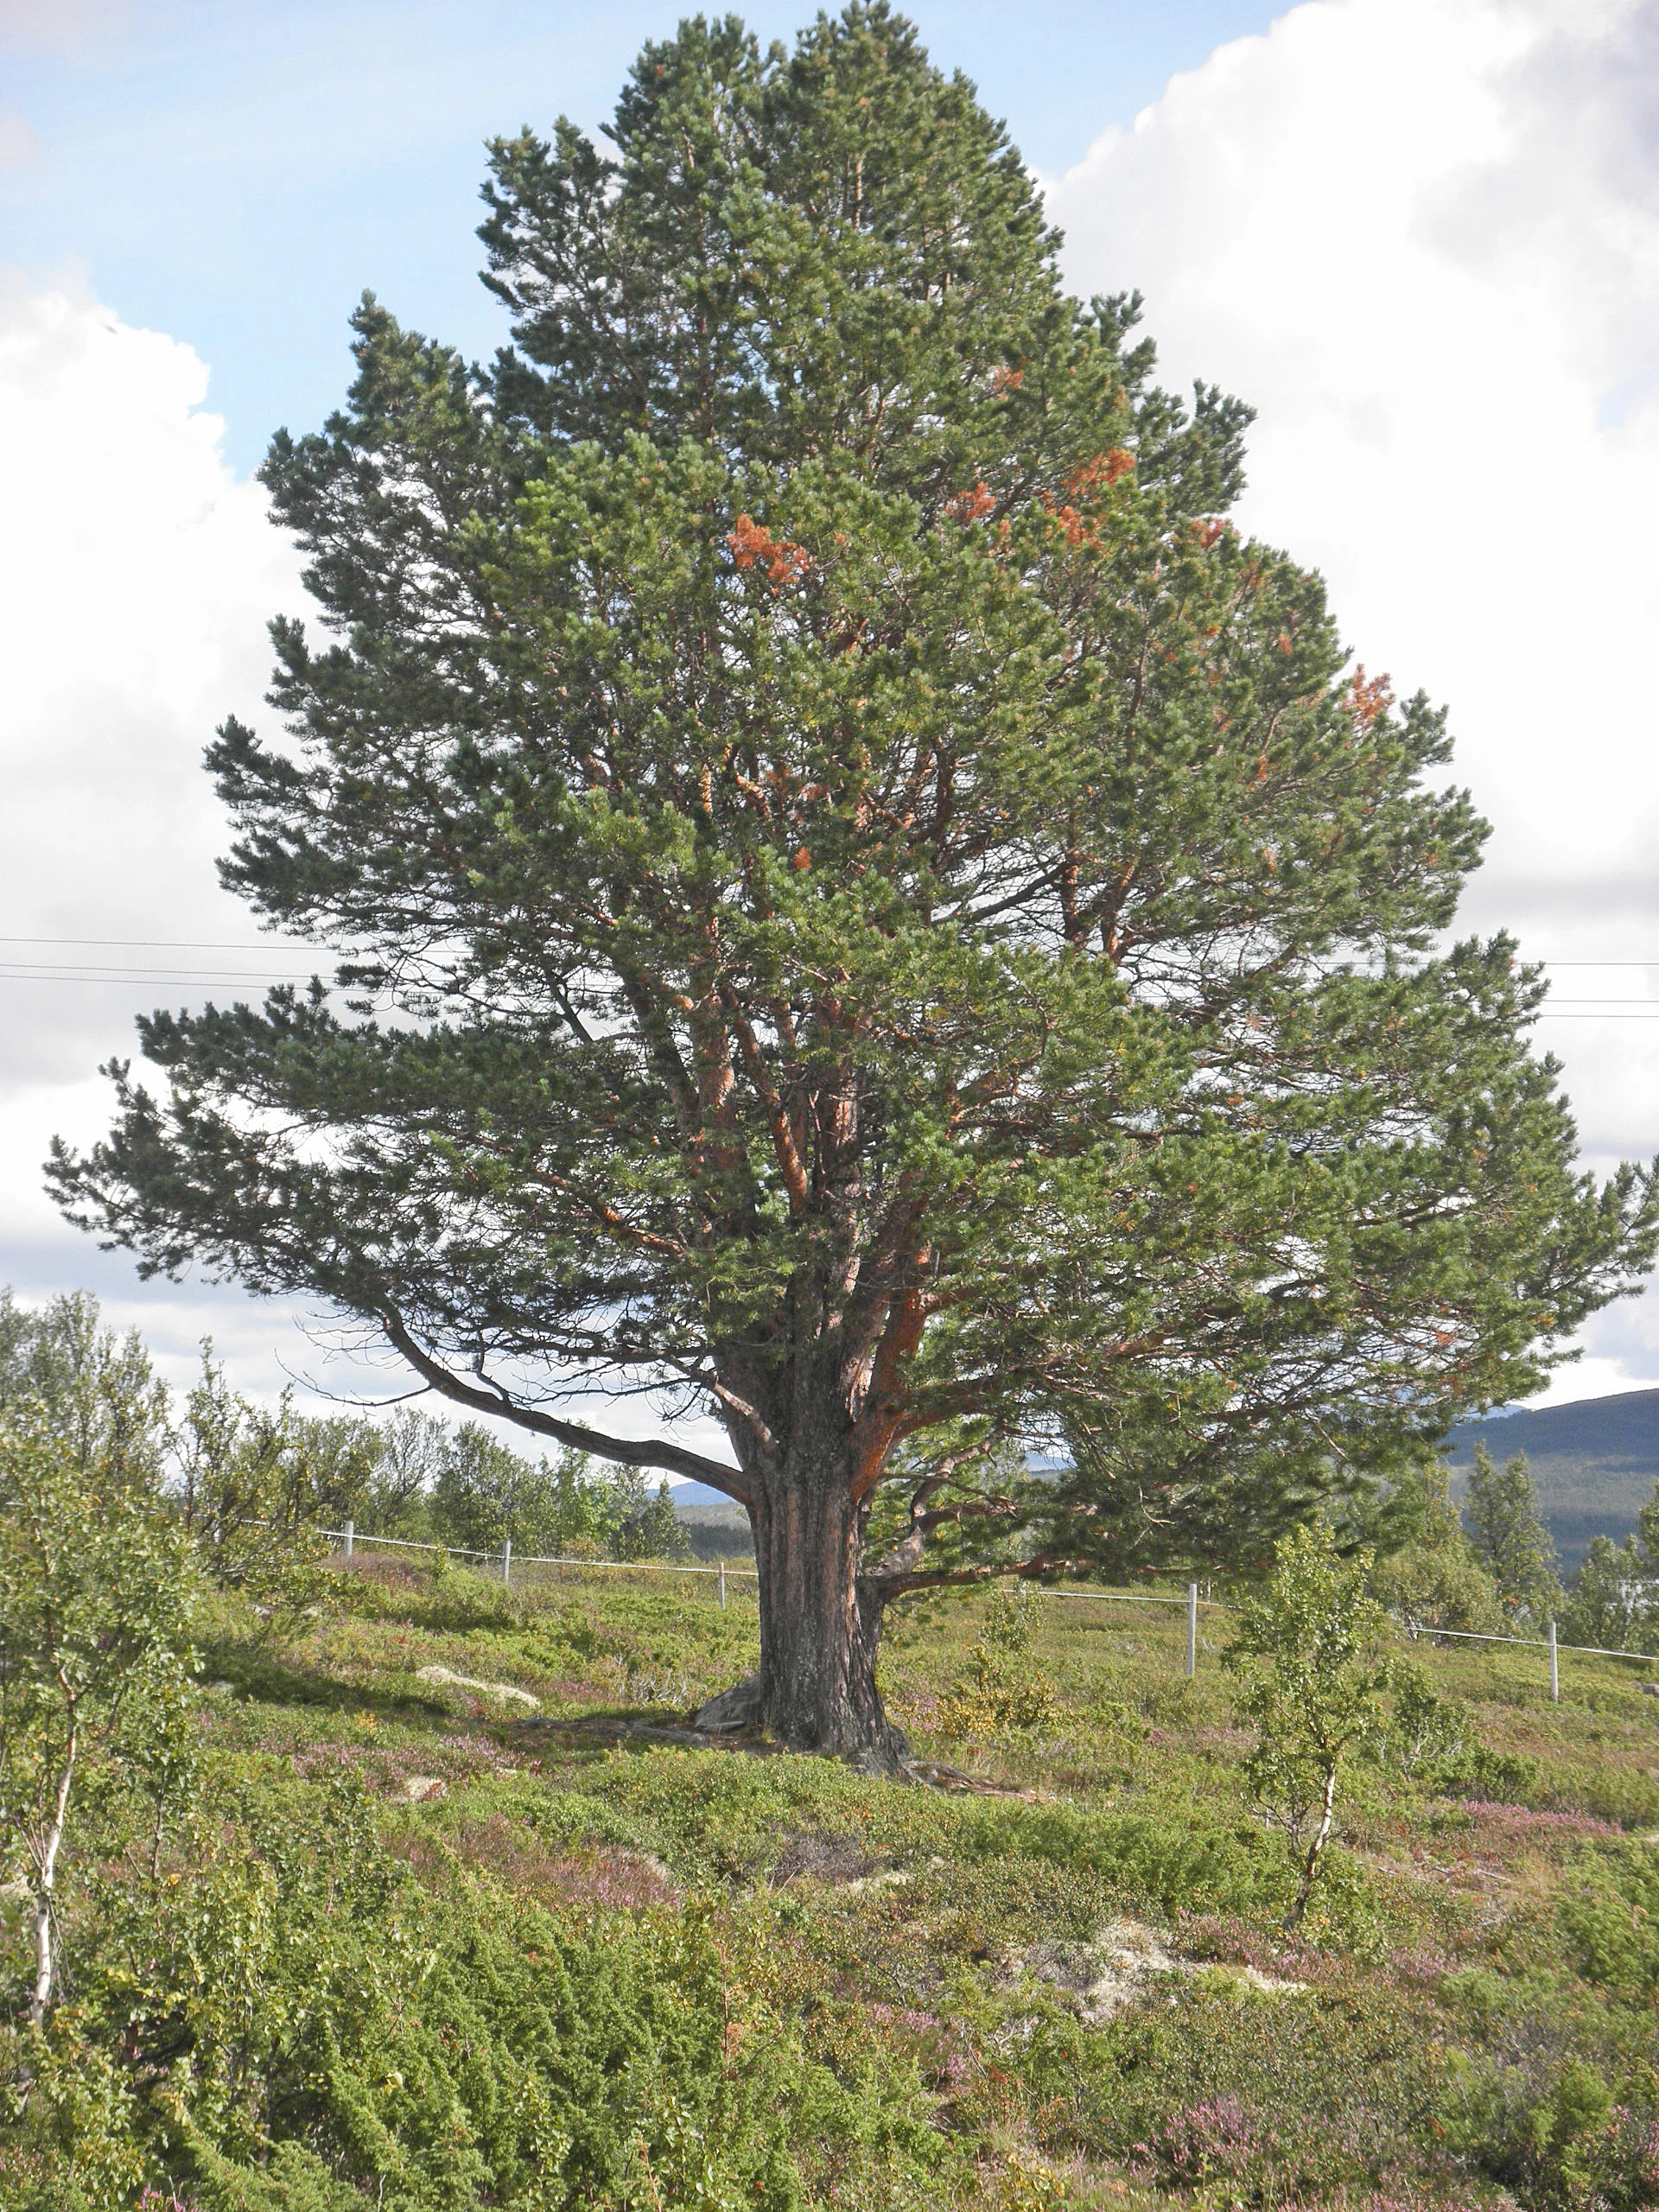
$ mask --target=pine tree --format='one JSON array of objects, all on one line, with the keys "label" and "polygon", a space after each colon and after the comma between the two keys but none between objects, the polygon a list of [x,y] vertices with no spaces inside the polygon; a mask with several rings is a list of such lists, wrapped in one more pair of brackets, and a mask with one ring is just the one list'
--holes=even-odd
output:
[{"label": "pine tree", "polygon": [[1542,1620],[1558,1607],[1560,1597],[1557,1556],[1550,1534],[1537,1510],[1526,1455],[1520,1451],[1499,1465],[1484,1444],[1477,1444],[1468,1487],[1465,1513],[1475,1552],[1491,1576],[1502,1601],[1512,1614],[1524,1611]]},{"label": "pine tree", "polygon": [[[760,1579],[760,1710],[788,1743],[891,1757],[874,1669],[883,1606],[939,1580],[1198,1554],[1255,1558],[1327,1488],[1395,1465],[1461,1411],[1535,1389],[1555,1342],[1650,1262],[1656,1217],[1645,1173],[1581,1179],[1554,1067],[1523,1044],[1543,986],[1504,938],[1438,952],[1484,833],[1465,795],[1434,787],[1449,753],[1441,716],[1350,665],[1317,577],[1231,525],[1248,410],[1201,386],[1190,410],[1157,387],[1133,301],[1068,298],[1032,180],[965,80],[934,70],[901,17],[862,2],[766,53],[734,20],[693,21],[639,57],[602,152],[569,124],[493,146],[482,238],[514,341],[484,371],[362,304],[350,404],[316,435],[276,438],[264,474],[277,518],[302,543],[327,639],[276,623],[277,738],[227,721],[209,758],[236,831],[224,879],[265,918],[336,951],[338,987],[140,1025],[165,1098],[116,1067],[121,1118],[109,1141],[51,1170],[66,1208],[155,1270],[203,1264],[358,1316],[449,1399],[616,1462],[701,1478],[748,1509]],[[721,1421],[732,1458],[607,1431],[592,1409],[604,1389],[667,1391]],[[1044,1485],[996,1479],[1011,1440],[1070,1437],[1077,1474]]]},{"label": "pine tree", "polygon": [[1656,1482],[1650,1496],[1640,1510],[1637,1528],[1634,1537],[1643,1577],[1659,1586],[1659,1482]]}]

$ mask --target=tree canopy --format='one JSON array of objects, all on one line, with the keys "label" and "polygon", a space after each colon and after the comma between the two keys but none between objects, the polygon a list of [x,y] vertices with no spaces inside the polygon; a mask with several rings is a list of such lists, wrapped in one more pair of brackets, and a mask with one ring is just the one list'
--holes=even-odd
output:
[{"label": "tree canopy", "polygon": [[[1205,386],[1187,406],[1158,387],[1134,299],[1070,298],[1037,191],[1003,130],[885,5],[857,5],[766,51],[734,19],[691,21],[637,61],[602,149],[567,123],[493,144],[481,238],[512,342],[480,369],[363,302],[350,401],[319,434],[276,438],[264,474],[278,521],[303,544],[322,635],[290,615],[276,621],[277,735],[226,721],[208,758],[236,831],[223,877],[265,919],[331,950],[335,986],[140,1023],[162,1096],[115,1066],[121,1115],[110,1140],[50,1169],[69,1211],[156,1270],[204,1262],[265,1292],[304,1294],[383,1332],[433,1389],[577,1447],[712,1483],[750,1510],[762,1578],[761,1712],[791,1742],[858,1749],[886,1741],[872,1666],[881,1605],[943,1575],[1257,1554],[1321,1490],[1390,1466],[1461,1409],[1525,1394],[1584,1315],[1634,1283],[1656,1243],[1647,1175],[1582,1178],[1555,1066],[1524,1043],[1544,986],[1506,938],[1444,946],[1484,832],[1465,793],[1439,787],[1450,746],[1442,715],[1351,663],[1316,575],[1231,524],[1249,410]],[[596,1393],[716,1414],[732,1456],[603,1427]],[[1065,1441],[1075,1471],[1040,1485],[980,1477],[1013,1439]]]}]

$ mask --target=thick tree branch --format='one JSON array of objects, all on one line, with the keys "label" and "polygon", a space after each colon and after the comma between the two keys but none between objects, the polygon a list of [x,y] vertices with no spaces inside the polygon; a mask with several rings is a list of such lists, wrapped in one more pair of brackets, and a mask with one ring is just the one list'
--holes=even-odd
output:
[{"label": "thick tree branch", "polygon": [[547,1435],[560,1445],[626,1465],[656,1468],[703,1483],[747,1508],[753,1503],[748,1485],[739,1471],[663,1440],[630,1440],[610,1436],[517,1402],[500,1386],[486,1381],[476,1385],[461,1380],[421,1347],[394,1310],[383,1309],[378,1317],[390,1341],[433,1389],[454,1402],[507,1420],[535,1433]]}]

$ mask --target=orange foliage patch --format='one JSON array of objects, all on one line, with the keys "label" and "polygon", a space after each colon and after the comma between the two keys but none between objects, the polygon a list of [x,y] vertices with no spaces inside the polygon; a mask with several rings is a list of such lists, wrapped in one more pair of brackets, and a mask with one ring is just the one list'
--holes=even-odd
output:
[{"label": "orange foliage patch", "polygon": [[955,494],[945,502],[945,512],[957,520],[969,522],[981,518],[994,510],[997,501],[982,479],[970,491]]},{"label": "orange foliage patch", "polygon": [[1368,728],[1393,704],[1394,697],[1390,680],[1386,672],[1368,682],[1363,664],[1356,667],[1351,687],[1351,704],[1356,719],[1363,728]]},{"label": "orange foliage patch", "polygon": [[1065,504],[1057,505],[1052,499],[1046,502],[1070,544],[1096,546],[1100,541],[1099,524],[1087,516],[1088,501],[1103,486],[1109,487],[1135,467],[1133,454],[1119,446],[1096,454],[1071,472],[1065,482],[1068,498]]},{"label": "orange foliage patch", "polygon": [[1103,484],[1109,487],[1135,467],[1135,457],[1128,450],[1121,447],[1113,447],[1081,465],[1067,480],[1066,490],[1073,499],[1083,498]]},{"label": "orange foliage patch", "polygon": [[798,581],[811,563],[804,548],[790,541],[778,539],[746,513],[741,515],[725,540],[733,551],[736,568],[744,573],[758,565],[764,567],[774,588],[781,588]]}]

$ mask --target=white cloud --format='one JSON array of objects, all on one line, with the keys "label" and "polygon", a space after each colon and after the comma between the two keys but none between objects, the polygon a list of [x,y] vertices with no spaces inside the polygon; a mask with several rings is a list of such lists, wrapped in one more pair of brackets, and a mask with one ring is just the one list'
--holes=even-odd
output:
[{"label": "white cloud", "polygon": [[207,371],[185,345],[129,326],[73,286],[41,291],[0,272],[0,480],[6,484],[6,528],[0,538],[0,1278],[29,1298],[86,1283],[99,1288],[115,1319],[142,1323],[176,1379],[208,1328],[232,1354],[248,1388],[280,1387],[283,1367],[317,1363],[290,1319],[236,1292],[138,1287],[130,1260],[105,1255],[61,1222],[42,1191],[40,1166],[54,1131],[84,1142],[108,1127],[111,1093],[94,1074],[100,1059],[132,1052],[135,1011],[203,995],[174,977],[103,985],[48,971],[93,964],[298,969],[292,957],[270,949],[245,957],[135,942],[188,939],[257,944],[255,925],[215,881],[225,825],[200,761],[203,745],[226,711],[257,714],[268,670],[267,617],[300,601],[296,555],[268,523],[263,492],[235,478],[221,458],[219,420],[202,410]]},{"label": "white cloud", "polygon": [[[1071,283],[1084,293],[1141,288],[1167,381],[1215,380],[1256,405],[1244,523],[1325,572],[1346,636],[1367,665],[1450,704],[1458,763],[1496,833],[1465,911],[1472,926],[1514,926],[1528,952],[1562,962],[1651,961],[1649,970],[1560,969],[1556,997],[1659,997],[1659,691],[1651,667],[1659,565],[1659,18],[1646,0],[1314,0],[1257,37],[1227,45],[1049,189]],[[1540,1039],[1563,1058],[1587,1154],[1597,1162],[1659,1151],[1659,1020],[1547,1021]],[[1651,1297],[1592,1324],[1586,1365],[1557,1382],[1558,1396],[1659,1376],[1659,1303]]]}]

